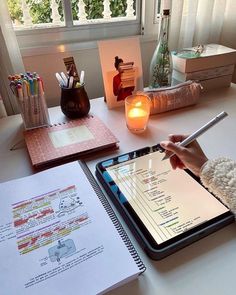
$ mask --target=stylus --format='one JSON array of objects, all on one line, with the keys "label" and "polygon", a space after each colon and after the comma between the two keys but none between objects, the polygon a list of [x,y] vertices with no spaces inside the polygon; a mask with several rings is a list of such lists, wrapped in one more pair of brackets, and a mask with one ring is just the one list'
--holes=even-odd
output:
[{"label": "stylus", "polygon": [[[224,111],[223,111],[204,125],[199,129],[189,136],[186,139],[179,143],[180,146],[184,147],[191,143],[192,142],[205,132],[223,119],[229,115]],[[163,158],[162,160],[164,160],[168,159],[174,155],[174,153],[170,153],[172,154],[166,154]]]}]

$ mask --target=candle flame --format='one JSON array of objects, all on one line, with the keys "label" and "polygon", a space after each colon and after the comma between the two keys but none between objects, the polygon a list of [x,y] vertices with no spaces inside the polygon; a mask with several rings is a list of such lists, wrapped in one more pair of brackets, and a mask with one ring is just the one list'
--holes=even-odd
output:
[{"label": "candle flame", "polygon": [[141,107],[142,106],[142,102],[140,101],[139,101],[135,103],[135,107]]},{"label": "candle flame", "polygon": [[145,117],[147,116],[147,112],[145,110],[138,108],[134,108],[130,110],[128,114],[128,117],[133,118],[141,117]]}]

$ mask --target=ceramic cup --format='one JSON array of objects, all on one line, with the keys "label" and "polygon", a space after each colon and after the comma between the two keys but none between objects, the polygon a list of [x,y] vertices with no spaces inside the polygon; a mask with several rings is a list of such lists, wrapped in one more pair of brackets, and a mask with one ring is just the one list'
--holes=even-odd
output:
[{"label": "ceramic cup", "polygon": [[79,118],[87,115],[90,109],[90,104],[88,96],[83,84],[77,88],[61,88],[61,101],[60,103],[62,112],[69,118]]}]

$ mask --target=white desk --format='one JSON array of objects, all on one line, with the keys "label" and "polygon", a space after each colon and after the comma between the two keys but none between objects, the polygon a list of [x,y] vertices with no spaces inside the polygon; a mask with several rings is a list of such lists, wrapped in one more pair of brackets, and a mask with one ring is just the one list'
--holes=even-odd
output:
[{"label": "white desk", "polygon": [[[235,294],[234,284],[236,272],[236,226],[233,224],[183,249],[161,261],[153,261],[149,259],[136,242],[127,227],[123,223],[147,268],[146,272],[136,280],[109,293],[114,295],[137,294],[153,295],[157,294],[161,295],[178,294],[182,295],[205,294]],[[199,141],[208,156],[213,157],[220,155],[228,156],[236,160],[236,127],[236,85],[232,85],[232,87],[211,92],[204,95],[196,106],[186,108],[158,115],[152,116],[149,122],[148,129],[145,133],[138,135],[130,133],[126,127],[123,108],[108,110],[102,98],[91,100],[91,112],[98,115],[120,140],[120,149],[109,153],[102,152],[98,158],[92,156],[86,160],[93,173],[96,162],[115,155],[146,146],[153,145],[167,138],[168,133],[191,133],[217,114],[224,110],[230,115],[219,124],[200,137]],[[20,115],[0,119],[0,182],[29,175],[33,173],[28,155],[23,140],[19,145],[20,149],[9,151],[13,145],[23,138],[22,133],[23,128]],[[59,122],[65,119],[59,107],[50,109],[50,116],[53,123]]]}]

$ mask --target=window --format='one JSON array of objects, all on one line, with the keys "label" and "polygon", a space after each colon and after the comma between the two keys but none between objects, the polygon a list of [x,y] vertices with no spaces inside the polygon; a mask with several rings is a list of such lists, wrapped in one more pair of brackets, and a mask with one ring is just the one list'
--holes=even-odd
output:
[{"label": "window", "polygon": [[100,38],[118,37],[124,35],[136,35],[140,33],[140,0],[8,0],[8,4],[10,13],[19,42],[21,48],[24,47],[42,45],[52,43],[57,43],[85,41],[96,40]]},{"label": "window", "polygon": [[24,0],[8,0],[8,5],[13,23],[16,29],[23,29],[32,28],[64,25],[66,20],[67,24],[72,22],[75,25],[86,24],[84,23],[106,22],[126,20],[136,20],[136,4],[140,1],[132,0],[90,0]]},{"label": "window", "polygon": [[19,46],[22,50],[22,54],[30,54],[37,51],[39,53],[41,48],[45,49],[54,46],[61,46],[81,43],[80,47],[87,46],[88,42],[103,39],[115,38],[136,35],[157,35],[158,25],[158,16],[161,0],[150,0],[146,1],[138,0],[7,0],[11,17],[17,37]]},{"label": "window", "polygon": [[[138,0],[7,0],[10,14],[17,36],[20,48],[24,48],[64,44],[74,42],[85,42],[108,38],[144,34],[144,26],[146,22],[157,23],[161,0],[150,0],[146,1]],[[148,17],[146,14],[147,10],[148,6]],[[151,29],[148,29],[148,35]]]}]

